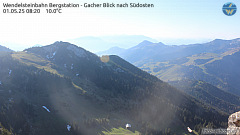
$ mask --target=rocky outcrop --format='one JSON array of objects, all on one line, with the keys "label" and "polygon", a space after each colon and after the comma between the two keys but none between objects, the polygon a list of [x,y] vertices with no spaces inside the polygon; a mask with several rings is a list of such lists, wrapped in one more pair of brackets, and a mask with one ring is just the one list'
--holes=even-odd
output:
[{"label": "rocky outcrop", "polygon": [[239,112],[233,113],[233,114],[229,116],[228,121],[228,126],[227,133],[228,131],[227,135],[240,135],[240,110]]}]

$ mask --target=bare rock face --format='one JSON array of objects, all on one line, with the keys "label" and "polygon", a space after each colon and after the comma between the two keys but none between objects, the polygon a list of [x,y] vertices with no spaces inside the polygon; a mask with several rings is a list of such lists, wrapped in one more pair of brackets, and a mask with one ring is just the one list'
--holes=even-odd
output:
[{"label": "bare rock face", "polygon": [[233,114],[229,116],[228,120],[228,124],[227,133],[228,131],[227,135],[240,135],[240,110],[239,112],[233,113]]},{"label": "bare rock face", "polygon": [[86,55],[85,51],[84,50],[79,48],[80,47],[74,46],[68,46],[67,49],[73,51],[75,54],[76,55],[79,57],[85,57]]}]

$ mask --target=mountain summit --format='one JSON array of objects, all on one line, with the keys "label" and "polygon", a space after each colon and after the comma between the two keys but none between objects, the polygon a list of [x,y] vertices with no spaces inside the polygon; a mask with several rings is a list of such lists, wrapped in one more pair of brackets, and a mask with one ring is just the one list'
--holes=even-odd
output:
[{"label": "mountain summit", "polygon": [[137,47],[143,47],[147,45],[154,44],[152,42],[145,40],[143,41],[136,46]]}]

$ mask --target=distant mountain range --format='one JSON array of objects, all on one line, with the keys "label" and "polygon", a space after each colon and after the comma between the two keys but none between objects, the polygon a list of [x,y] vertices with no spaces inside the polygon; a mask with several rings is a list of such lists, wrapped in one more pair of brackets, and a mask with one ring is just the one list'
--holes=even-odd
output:
[{"label": "distant mountain range", "polygon": [[87,49],[87,50],[91,50],[93,52],[98,52],[106,50],[114,46],[121,46],[121,48],[129,48],[139,43],[144,40],[147,40],[153,42],[157,42],[157,40],[153,39],[152,38],[141,35],[117,35],[115,36],[103,36],[97,37],[89,36],[72,39],[66,40],[69,42],[77,45]]},{"label": "distant mountain range", "polygon": [[162,43],[153,43],[148,41],[144,41],[138,45],[117,54],[125,59],[140,68],[150,73],[167,82],[172,81],[185,80],[183,79],[201,80],[205,81],[221,89],[226,90],[232,93],[240,95],[240,86],[239,84],[240,70],[237,68],[240,67],[240,55],[239,57],[240,49],[240,39],[226,40],[217,39],[210,42],[201,44],[182,45],[180,46],[173,45],[169,46]]},{"label": "distant mountain range", "polygon": [[105,51],[102,51],[95,53],[99,56],[106,55],[117,55],[122,53],[127,50],[122,48],[115,46],[117,47],[113,47]]},{"label": "distant mountain range", "polygon": [[[221,106],[214,107],[208,104],[203,103],[204,99],[199,100],[180,91],[146,72],[139,69],[118,56],[113,55],[100,57],[82,48],[76,46],[67,42],[56,42],[47,46],[30,48],[20,52],[5,53],[0,56],[0,109],[0,121],[5,128],[16,134],[24,135],[31,134],[82,134],[86,135],[99,134],[105,134],[101,131],[109,131],[113,128],[124,127],[126,123],[130,123],[133,127],[129,130],[138,131],[144,134],[188,134],[187,127],[189,127],[200,133],[202,127],[217,128],[226,128],[229,109],[220,110]],[[237,106],[238,99],[235,96],[234,99],[226,101],[225,105],[234,104],[231,109]],[[144,48],[150,42],[144,41],[140,46],[134,49]],[[225,98],[218,95],[215,99],[220,98],[224,103]],[[151,47],[155,47],[154,43]]]},{"label": "distant mountain range", "polygon": [[163,57],[158,57],[150,62],[139,61],[135,62],[139,67],[165,81],[172,81],[183,80],[187,78],[195,80],[202,80],[207,82],[221,89],[226,90],[232,93],[240,95],[239,82],[240,71],[237,69],[240,65],[240,42],[239,38],[234,40],[216,40],[206,44],[198,45],[192,45],[188,46],[180,51],[181,52],[177,52],[167,55],[170,57],[165,56],[163,61]]}]

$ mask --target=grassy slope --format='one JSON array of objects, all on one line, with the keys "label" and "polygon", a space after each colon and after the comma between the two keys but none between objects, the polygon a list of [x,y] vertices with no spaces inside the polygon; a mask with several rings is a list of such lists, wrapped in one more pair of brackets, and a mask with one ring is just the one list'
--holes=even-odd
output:
[{"label": "grassy slope", "polygon": [[133,132],[127,129],[125,129],[120,127],[118,128],[114,128],[110,130],[112,131],[103,131],[101,132],[105,135],[139,135],[141,134],[137,131]]},{"label": "grassy slope", "polygon": [[33,54],[24,52],[16,52],[12,54],[12,57],[29,66],[33,66],[40,69],[43,69],[48,72],[59,75],[59,76],[63,76],[61,75],[54,69],[51,67],[55,64],[53,64],[49,61]]},{"label": "grassy slope", "polygon": [[[199,79],[204,80],[218,87],[219,88],[226,90],[227,89],[226,87],[228,86],[223,86],[227,83],[226,82],[223,78],[216,75],[207,71],[206,66],[217,61],[222,59],[227,56],[230,56],[240,51],[240,48],[236,48],[231,50],[221,53],[223,54],[206,53],[194,55],[188,57],[176,59],[177,60],[163,62],[149,63],[145,64],[141,67],[140,68],[156,76],[162,80],[167,81],[175,81],[182,80],[187,78],[194,79]],[[215,82],[210,82],[213,81]]]}]

